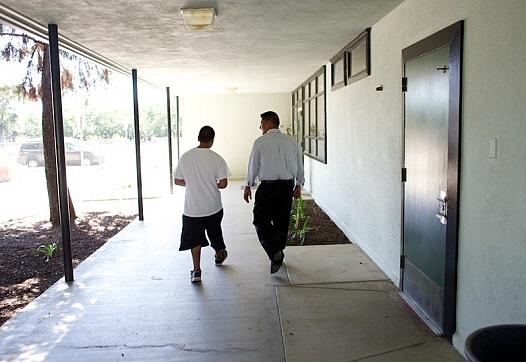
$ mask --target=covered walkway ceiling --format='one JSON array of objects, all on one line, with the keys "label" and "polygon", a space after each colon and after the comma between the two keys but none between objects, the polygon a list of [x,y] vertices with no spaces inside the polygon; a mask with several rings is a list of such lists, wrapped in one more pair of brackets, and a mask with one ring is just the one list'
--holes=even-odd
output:
[{"label": "covered walkway ceiling", "polygon": [[[402,0],[174,0],[141,0],[77,0],[0,0],[5,5],[44,25],[56,22],[62,35],[128,68],[137,68],[142,77],[161,86],[171,86],[178,94],[199,93],[255,93],[290,92],[365,28],[371,26],[399,4]],[[180,13],[180,8],[215,7],[217,14],[213,29],[194,31],[187,30]]]}]

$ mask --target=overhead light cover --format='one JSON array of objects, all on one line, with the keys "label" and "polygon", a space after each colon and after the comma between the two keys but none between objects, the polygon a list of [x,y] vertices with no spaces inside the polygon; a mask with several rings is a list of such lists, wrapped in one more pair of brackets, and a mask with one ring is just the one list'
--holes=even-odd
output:
[{"label": "overhead light cover", "polygon": [[194,30],[203,29],[213,24],[215,16],[215,8],[199,8],[197,9],[181,9],[181,13],[183,17],[185,24],[189,30]]}]

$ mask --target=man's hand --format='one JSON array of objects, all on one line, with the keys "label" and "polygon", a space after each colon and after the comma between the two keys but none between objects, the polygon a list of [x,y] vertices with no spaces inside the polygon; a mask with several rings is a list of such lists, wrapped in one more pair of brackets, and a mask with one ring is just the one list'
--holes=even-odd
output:
[{"label": "man's hand", "polygon": [[245,186],[244,193],[243,197],[246,202],[249,203],[249,199],[252,199],[251,190],[250,186]]},{"label": "man's hand", "polygon": [[293,197],[294,199],[298,199],[301,195],[301,187],[300,185],[296,185],[296,187],[294,189],[293,193]]}]

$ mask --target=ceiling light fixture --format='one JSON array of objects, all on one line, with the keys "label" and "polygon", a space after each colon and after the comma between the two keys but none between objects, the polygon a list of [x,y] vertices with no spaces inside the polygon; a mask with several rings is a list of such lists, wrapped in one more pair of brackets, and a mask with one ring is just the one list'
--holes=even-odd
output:
[{"label": "ceiling light fixture", "polygon": [[215,16],[215,8],[200,8],[198,9],[182,9],[180,10],[184,20],[185,24],[189,30],[197,30],[206,28],[213,24]]}]

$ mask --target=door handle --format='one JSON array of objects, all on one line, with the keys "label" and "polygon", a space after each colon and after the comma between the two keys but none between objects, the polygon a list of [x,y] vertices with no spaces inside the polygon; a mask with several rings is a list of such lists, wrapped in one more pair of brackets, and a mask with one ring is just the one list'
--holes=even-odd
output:
[{"label": "door handle", "polygon": [[446,191],[440,190],[437,199],[439,202],[438,212],[436,216],[440,223],[444,225],[447,225],[447,206],[448,200]]},{"label": "door handle", "polygon": [[437,212],[436,216],[440,223],[444,225],[447,225],[447,217],[441,214],[438,214]]}]

